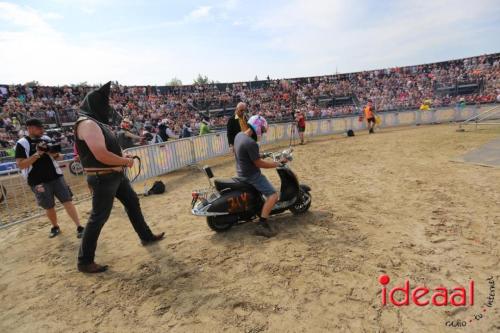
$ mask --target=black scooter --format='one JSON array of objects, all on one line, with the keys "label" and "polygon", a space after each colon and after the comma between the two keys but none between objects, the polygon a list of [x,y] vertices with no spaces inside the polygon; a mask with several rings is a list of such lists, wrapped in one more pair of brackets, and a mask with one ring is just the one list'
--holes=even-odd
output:
[{"label": "black scooter", "polygon": [[[208,227],[217,232],[223,232],[228,230],[234,225],[240,222],[253,220],[260,214],[265,198],[251,185],[238,178],[224,179],[215,179],[212,185],[212,179],[214,176],[210,167],[204,167],[203,170],[208,178],[210,184],[210,188],[192,192],[192,215],[207,217]],[[307,212],[311,205],[312,198],[310,193],[311,188],[304,184],[300,184],[295,174],[286,163],[276,169],[281,180],[280,199],[273,208],[271,214],[274,215],[290,210],[293,214],[298,215]],[[288,149],[279,153],[267,153],[262,155],[263,158],[271,157],[276,161],[281,161],[285,157],[288,161],[292,161],[292,150]]]}]

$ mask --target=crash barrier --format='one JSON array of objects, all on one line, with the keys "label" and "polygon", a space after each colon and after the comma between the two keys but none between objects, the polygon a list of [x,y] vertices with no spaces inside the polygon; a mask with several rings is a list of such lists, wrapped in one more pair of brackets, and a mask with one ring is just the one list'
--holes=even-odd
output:
[{"label": "crash barrier", "polygon": [[[22,176],[18,170],[16,170],[9,174],[7,173],[0,176],[0,229],[45,214],[44,210],[40,209],[36,203],[35,197],[31,189],[27,184],[27,180]],[[90,198],[90,192],[87,186],[85,177],[78,163],[74,164],[72,160],[59,161],[65,179],[73,194],[73,201],[78,202]],[[56,208],[58,209],[63,206],[56,200]]]},{"label": "crash barrier", "polygon": [[[211,134],[128,149],[124,152],[140,157],[141,163],[136,162],[133,167],[128,170],[128,175],[131,180],[137,176],[136,181],[143,181],[213,158],[229,154],[229,149],[225,132]],[[41,215],[45,212],[36,207],[34,195],[19,172],[11,174],[0,176],[0,228],[30,219]],[[447,108],[425,111],[418,110],[414,111],[386,112],[378,114],[381,118],[380,128],[389,127],[462,121],[480,113],[492,105],[484,105],[480,108],[470,106],[459,108]],[[358,115],[336,118],[313,120],[307,122],[305,137],[311,137],[343,133],[350,129],[357,131],[366,129],[366,121],[359,121]],[[271,124],[269,130],[262,138],[259,144],[264,145],[287,141],[298,140],[298,134],[293,123]],[[74,193],[76,201],[87,199],[90,195],[83,175],[75,175],[68,171],[71,161],[63,161],[62,164],[66,180]]]}]

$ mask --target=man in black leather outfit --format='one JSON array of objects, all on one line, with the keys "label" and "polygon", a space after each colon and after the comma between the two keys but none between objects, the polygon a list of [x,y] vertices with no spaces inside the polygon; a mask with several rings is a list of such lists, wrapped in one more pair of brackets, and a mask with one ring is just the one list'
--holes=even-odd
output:
[{"label": "man in black leather outfit", "polygon": [[75,124],[75,132],[76,144],[80,159],[87,175],[87,181],[93,192],[92,203],[92,211],[83,235],[82,241],[78,256],[78,270],[87,273],[97,273],[106,271],[108,266],[96,264],[94,259],[97,241],[103,226],[110,216],[115,196],[123,204],[133,227],[144,246],[163,239],[165,233],[153,234],[144,219],[140,206],[138,197],[124,173],[124,168],[133,166],[133,159],[128,156],[123,156],[116,137],[109,127],[110,119],[115,111],[109,106],[110,82],[100,88],[89,93],[82,102],[79,118]]}]

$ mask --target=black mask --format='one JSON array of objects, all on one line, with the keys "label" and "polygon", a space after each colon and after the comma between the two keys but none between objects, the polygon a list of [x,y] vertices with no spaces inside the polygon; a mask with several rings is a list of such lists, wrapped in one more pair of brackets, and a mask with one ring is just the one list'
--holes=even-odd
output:
[{"label": "black mask", "polygon": [[86,116],[90,117],[104,124],[109,125],[120,121],[121,116],[114,110],[113,110],[109,104],[109,100],[111,84],[111,81],[98,88],[100,89],[92,91],[86,95],[81,105],[79,113]]}]

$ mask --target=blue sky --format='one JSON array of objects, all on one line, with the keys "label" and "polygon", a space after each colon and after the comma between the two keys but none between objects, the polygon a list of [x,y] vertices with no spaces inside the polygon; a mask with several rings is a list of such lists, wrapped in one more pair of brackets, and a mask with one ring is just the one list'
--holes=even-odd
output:
[{"label": "blue sky", "polygon": [[96,83],[116,80],[123,84],[150,84],[163,85],[175,76],[188,85],[200,73],[220,82],[253,80],[255,76],[277,78],[319,75],[423,63],[496,52],[500,51],[500,4],[499,0],[369,1],[343,0],[193,1],[61,0],[27,1],[0,1],[0,83],[21,83],[36,80],[43,84],[59,85],[83,82]]}]

